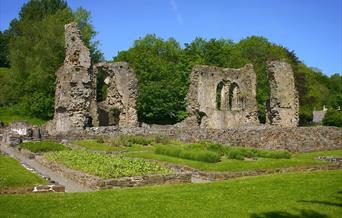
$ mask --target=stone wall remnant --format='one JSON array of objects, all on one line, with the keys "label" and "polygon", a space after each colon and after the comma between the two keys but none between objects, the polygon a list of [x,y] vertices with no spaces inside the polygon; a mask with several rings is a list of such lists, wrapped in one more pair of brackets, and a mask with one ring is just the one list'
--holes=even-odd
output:
[{"label": "stone wall remnant", "polygon": [[249,125],[250,126],[254,126],[259,124],[258,117],[258,111],[256,99],[256,75],[251,64],[249,64],[240,69],[221,68],[217,67],[202,65],[195,66],[192,71],[190,78],[190,87],[186,98],[187,100],[187,110],[189,117],[180,125],[186,125],[191,126],[198,125],[203,128],[207,128],[222,129]]},{"label": "stone wall remnant", "polygon": [[98,126],[110,126],[117,125],[122,127],[137,126],[138,122],[136,107],[136,102],[138,90],[138,82],[132,69],[124,62],[118,62],[112,63],[102,62],[97,64],[93,66],[93,71],[96,75],[101,72],[104,73],[104,82],[107,86],[107,94],[106,98],[102,102],[98,102]]},{"label": "stone wall remnant", "polygon": [[295,127],[298,125],[299,117],[299,103],[298,94],[296,90],[295,83],[294,74],[290,64],[284,61],[272,61],[267,64],[268,77],[271,91],[270,99],[267,105],[267,123],[277,126],[288,127]]},{"label": "stone wall remnant", "polygon": [[66,53],[64,63],[56,73],[56,77],[55,108],[54,117],[48,128],[55,133],[62,133],[74,129],[83,129],[88,126],[92,126],[92,118],[90,112],[92,105],[94,108],[95,91],[96,87],[93,86],[95,78],[91,68],[90,50],[83,44],[77,24],[74,22],[69,24],[65,25],[65,45]]},{"label": "stone wall remnant", "polygon": [[323,110],[317,111],[313,111],[313,123],[317,124],[321,124],[323,120],[328,109],[327,109],[324,104]]}]

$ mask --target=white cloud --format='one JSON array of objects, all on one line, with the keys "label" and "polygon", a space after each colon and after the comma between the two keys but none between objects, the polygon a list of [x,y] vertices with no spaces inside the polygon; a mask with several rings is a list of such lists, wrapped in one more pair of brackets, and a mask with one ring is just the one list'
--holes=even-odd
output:
[{"label": "white cloud", "polygon": [[178,9],[178,8],[177,4],[175,0],[170,0],[170,4],[172,9],[174,12],[176,16],[176,18],[179,24],[182,25],[183,23],[183,18]]}]

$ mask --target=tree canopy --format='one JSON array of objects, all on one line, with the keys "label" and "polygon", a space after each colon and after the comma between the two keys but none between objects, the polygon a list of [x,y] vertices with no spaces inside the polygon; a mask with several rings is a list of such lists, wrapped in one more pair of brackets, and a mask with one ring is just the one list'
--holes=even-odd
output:
[{"label": "tree canopy", "polygon": [[1,66],[5,66],[6,61],[4,57],[9,57],[9,62],[11,69],[9,75],[6,75],[6,79],[1,81],[0,88],[7,95],[1,95],[0,106],[7,105],[16,105],[18,112],[45,119],[51,118],[53,112],[55,85],[55,72],[62,65],[64,58],[64,25],[73,21],[75,21],[79,23],[81,33],[86,44],[90,49],[94,62],[103,59],[102,54],[97,48],[96,42],[92,41],[96,33],[93,27],[90,23],[90,13],[83,8],[79,8],[74,12],[68,7],[66,2],[62,0],[32,0],[22,6],[19,14],[19,18],[11,21],[9,29],[5,31],[4,38],[1,34],[1,46],[6,45],[9,53],[0,55],[1,59]]},{"label": "tree canopy", "polygon": [[[342,106],[342,84],[341,75],[335,74],[329,77],[325,75],[317,69],[309,67],[299,60],[294,51],[273,43],[264,37],[256,36],[251,36],[236,42],[229,39],[206,39],[198,37],[191,42],[182,45],[173,38],[165,40],[153,34],[149,34],[136,40],[128,50],[119,52],[113,61],[126,61],[135,70],[139,83],[139,93],[137,103],[139,120],[148,123],[171,124],[181,121],[187,116],[185,99],[189,84],[188,78],[194,65],[201,64],[212,65],[220,67],[240,68],[249,63],[253,64],[257,77],[257,99],[260,121],[265,123],[265,104],[270,94],[266,70],[266,62],[272,60],[284,60],[290,63],[295,75],[295,84],[299,93],[300,107],[300,125],[307,125],[312,121],[312,110],[319,110],[325,105],[329,108],[337,108]],[[91,22],[90,12],[82,8],[72,11],[64,0],[31,0],[22,6],[18,19],[11,20],[10,27],[5,31],[0,33],[0,67],[11,67],[8,69],[0,68],[0,107],[12,107],[19,113],[49,120],[53,114],[55,83],[55,73],[62,64],[64,59],[64,25],[75,20],[79,25],[82,37],[91,52],[92,62],[95,63],[103,60],[103,55],[97,47],[99,42],[93,40],[96,32]],[[101,87],[102,82],[98,80],[98,100],[102,99],[106,91],[105,87]],[[325,123],[332,123],[331,120],[341,116],[333,116]]]}]

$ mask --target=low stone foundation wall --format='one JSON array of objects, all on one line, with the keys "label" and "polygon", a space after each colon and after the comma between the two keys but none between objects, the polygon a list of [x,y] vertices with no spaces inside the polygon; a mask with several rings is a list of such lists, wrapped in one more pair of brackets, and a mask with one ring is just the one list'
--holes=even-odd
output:
[{"label": "low stone foundation wall", "polygon": [[111,179],[104,180],[103,183],[100,188],[103,189],[108,189],[116,187],[131,187],[144,186],[151,185],[170,184],[187,183],[191,183],[191,179],[192,175],[190,174],[170,174],[166,175],[150,175],[142,176],[126,177]]},{"label": "low stone foundation wall", "polygon": [[100,186],[101,183],[102,185],[102,179],[98,177],[81,172],[71,169],[64,167],[64,166],[51,161],[46,160],[43,156],[36,155],[35,158],[39,163],[48,168],[76,182],[84,185],[91,188],[95,189]]},{"label": "low stone foundation wall", "polygon": [[318,160],[330,162],[335,162],[342,163],[342,157],[336,157],[324,156],[320,156],[315,159]]},{"label": "low stone foundation wall", "polygon": [[3,190],[0,190],[0,194],[21,194],[38,193],[57,192],[65,192],[65,187],[62,185],[51,184],[49,185],[41,185],[32,187],[18,188],[11,188]]},{"label": "low stone foundation wall", "polygon": [[104,179],[75,170],[67,168],[61,165],[47,160],[41,156],[36,155],[36,160],[43,165],[61,174],[66,177],[75,181],[79,183],[87,186],[93,189],[108,189],[118,187],[131,187],[153,185],[169,184],[184,183],[191,183],[191,174],[178,174],[156,175],[149,175],[141,176],[125,177],[106,179]]},{"label": "low stone foundation wall", "polygon": [[120,134],[136,134],[148,136],[149,135],[165,135],[180,140],[190,142],[194,142],[202,140],[208,140],[220,143],[246,147],[252,147],[270,149],[288,150],[292,152],[302,152],[320,150],[327,150],[342,149],[342,129],[335,127],[300,127],[288,128],[264,126],[247,128],[225,129],[182,128],[174,126],[159,126],[155,127],[126,128],[110,127],[97,127],[89,128],[82,132],[75,133],[71,133],[71,136],[86,137],[95,137],[99,135],[112,136]]}]

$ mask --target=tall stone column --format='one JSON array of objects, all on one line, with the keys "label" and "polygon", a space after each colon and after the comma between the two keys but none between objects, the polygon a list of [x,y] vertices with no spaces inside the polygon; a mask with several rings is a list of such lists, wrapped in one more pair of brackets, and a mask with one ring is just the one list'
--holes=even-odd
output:
[{"label": "tall stone column", "polygon": [[295,87],[295,83],[294,74],[290,64],[283,61],[271,61],[267,65],[269,82],[271,90],[271,94],[270,99],[267,105],[267,122],[271,125],[286,127],[295,127],[298,125],[299,117],[299,103],[298,94]]},{"label": "tall stone column", "polygon": [[91,105],[96,99],[96,87],[92,87],[97,84],[94,82],[95,78],[91,69],[91,61],[89,49],[83,44],[77,24],[75,22],[65,25],[65,44],[66,54],[63,66],[62,65],[56,73],[55,110],[50,132],[57,133],[61,133],[76,129],[83,129],[92,124],[92,118],[90,113]]}]

